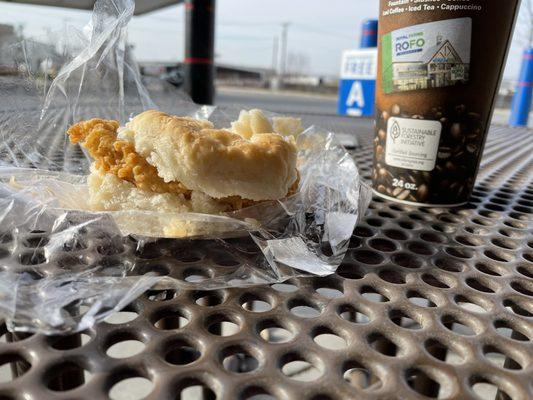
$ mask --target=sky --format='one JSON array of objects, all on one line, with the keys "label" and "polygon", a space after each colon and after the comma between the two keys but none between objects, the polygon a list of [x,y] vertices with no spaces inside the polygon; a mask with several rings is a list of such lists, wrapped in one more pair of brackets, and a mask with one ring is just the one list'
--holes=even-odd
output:
[{"label": "sky", "polygon": [[[317,75],[335,76],[339,73],[342,50],[357,48],[360,36],[360,27],[363,20],[377,17],[379,0],[218,0],[216,8],[216,61],[225,64],[261,67],[271,67],[273,63],[273,51],[274,41],[281,36],[282,23],[288,22],[288,52],[292,60],[306,60],[306,66],[299,67],[304,72]],[[135,47],[135,55],[139,61],[182,61],[184,52],[184,5],[174,5],[161,10],[133,18],[129,28],[129,40]],[[60,30],[66,24],[82,28],[90,17],[90,12],[48,7],[14,4],[0,1],[0,23],[23,25],[25,35],[33,37],[45,35],[50,31]],[[505,75],[507,79],[517,79],[519,73],[521,53],[527,42],[528,19],[525,10],[521,15],[511,49]],[[292,68],[298,68],[295,61]]]}]

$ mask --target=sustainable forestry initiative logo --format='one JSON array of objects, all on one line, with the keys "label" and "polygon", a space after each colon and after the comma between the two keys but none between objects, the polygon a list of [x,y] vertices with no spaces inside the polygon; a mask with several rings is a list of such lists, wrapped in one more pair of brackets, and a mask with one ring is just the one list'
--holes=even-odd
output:
[{"label": "sustainable forestry initiative logo", "polygon": [[397,120],[395,120],[391,128],[391,129],[390,133],[394,143],[396,141],[401,135],[401,128]]}]

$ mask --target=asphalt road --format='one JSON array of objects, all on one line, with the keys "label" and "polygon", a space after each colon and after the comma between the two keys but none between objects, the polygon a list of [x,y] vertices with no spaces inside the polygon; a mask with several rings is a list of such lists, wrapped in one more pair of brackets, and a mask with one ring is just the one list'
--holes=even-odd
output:
[{"label": "asphalt road", "polygon": [[336,97],[310,94],[290,93],[279,93],[262,90],[223,88],[218,88],[215,104],[221,106],[243,108],[243,109],[258,108],[282,114],[301,117],[305,126],[317,125],[323,128],[342,135],[344,144],[350,146],[350,138],[354,138],[358,135],[371,133],[374,119],[340,116],[336,114]]},{"label": "asphalt road", "polygon": [[331,96],[311,94],[305,94],[286,92],[271,92],[263,90],[237,89],[219,88],[217,91],[216,103],[224,106],[253,104],[254,107],[281,113],[293,113],[297,112],[301,113],[336,114],[336,110],[337,100],[335,96]]}]

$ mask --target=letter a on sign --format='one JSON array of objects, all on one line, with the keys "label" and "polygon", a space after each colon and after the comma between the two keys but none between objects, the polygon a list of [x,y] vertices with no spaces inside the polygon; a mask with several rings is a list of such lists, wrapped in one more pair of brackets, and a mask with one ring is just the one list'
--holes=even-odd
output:
[{"label": "letter a on sign", "polygon": [[354,81],[351,88],[348,96],[346,102],[347,107],[351,107],[355,105],[360,108],[364,108],[365,104],[364,93],[362,85],[360,81]]}]

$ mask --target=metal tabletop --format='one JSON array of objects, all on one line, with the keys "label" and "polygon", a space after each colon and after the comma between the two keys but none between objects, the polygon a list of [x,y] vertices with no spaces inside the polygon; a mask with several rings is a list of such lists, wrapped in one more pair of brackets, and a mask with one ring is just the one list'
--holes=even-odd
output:
[{"label": "metal tabletop", "polygon": [[[355,229],[347,256],[335,275],[329,277],[297,279],[271,286],[206,292],[181,290],[148,291],[121,312],[83,334],[64,337],[10,334],[2,324],[0,344],[0,365],[10,365],[15,377],[0,383],[0,399],[71,399],[132,398],[134,394],[151,399],[194,399],[197,392],[209,399],[282,399],[315,400],[340,399],[503,399],[524,400],[533,398],[533,132],[494,126],[489,136],[476,189],[469,205],[457,209],[417,208],[374,198],[363,222]],[[200,244],[179,252],[173,251],[171,240],[138,256],[149,266],[164,268],[163,254],[172,254],[182,267],[164,271],[180,280],[189,274],[203,275],[216,273],[217,268],[232,268],[238,261]],[[360,146],[352,152],[364,177],[370,177],[372,153],[370,133],[359,136]],[[8,253],[8,237],[0,246],[0,257],[21,255]]]}]

